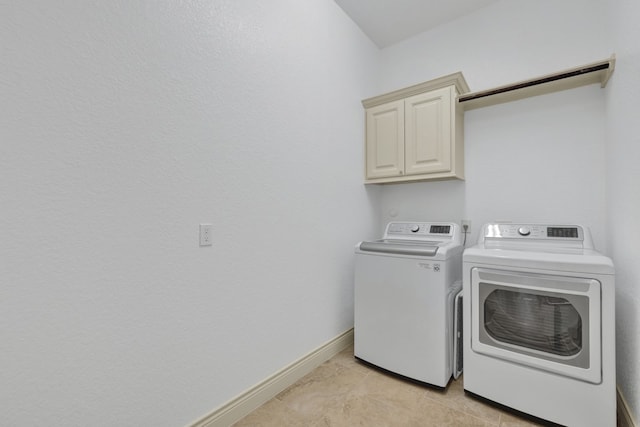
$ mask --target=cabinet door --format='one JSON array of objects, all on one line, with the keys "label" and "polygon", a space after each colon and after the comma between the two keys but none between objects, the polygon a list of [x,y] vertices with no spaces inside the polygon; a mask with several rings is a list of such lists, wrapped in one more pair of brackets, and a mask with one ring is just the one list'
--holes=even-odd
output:
[{"label": "cabinet door", "polygon": [[404,101],[400,100],[373,107],[366,110],[366,175],[367,179],[398,176],[403,175],[404,169]]},{"label": "cabinet door", "polygon": [[427,93],[416,95],[405,99],[406,112],[405,117],[405,174],[411,175],[451,171],[451,152],[452,132],[451,125],[452,121],[451,110],[453,91],[451,87],[431,91]]}]

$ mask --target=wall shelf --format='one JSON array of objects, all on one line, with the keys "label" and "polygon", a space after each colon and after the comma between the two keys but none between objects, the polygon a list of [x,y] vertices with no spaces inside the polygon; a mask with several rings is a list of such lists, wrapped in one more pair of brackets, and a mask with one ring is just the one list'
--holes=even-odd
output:
[{"label": "wall shelf", "polygon": [[469,110],[522,99],[534,96],[575,88],[581,86],[599,83],[604,89],[615,67],[615,54],[608,59],[592,63],[555,73],[482,91],[473,92],[460,95],[458,101],[465,110]]}]

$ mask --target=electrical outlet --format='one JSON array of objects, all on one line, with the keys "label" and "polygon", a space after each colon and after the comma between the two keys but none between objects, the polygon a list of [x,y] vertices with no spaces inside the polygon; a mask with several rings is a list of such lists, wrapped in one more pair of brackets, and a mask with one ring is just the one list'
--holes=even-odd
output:
[{"label": "electrical outlet", "polygon": [[471,220],[470,220],[465,219],[461,220],[462,230],[463,228],[463,233],[470,233],[471,231]]},{"label": "electrical outlet", "polygon": [[199,231],[199,236],[200,246],[211,246],[212,244],[212,224],[200,224]]}]

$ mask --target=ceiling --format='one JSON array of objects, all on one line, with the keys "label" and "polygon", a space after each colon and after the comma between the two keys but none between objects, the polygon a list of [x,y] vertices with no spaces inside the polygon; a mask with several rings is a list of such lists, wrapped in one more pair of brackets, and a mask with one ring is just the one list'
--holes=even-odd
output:
[{"label": "ceiling", "polygon": [[378,47],[383,48],[482,8],[499,0],[346,0],[334,0]]}]

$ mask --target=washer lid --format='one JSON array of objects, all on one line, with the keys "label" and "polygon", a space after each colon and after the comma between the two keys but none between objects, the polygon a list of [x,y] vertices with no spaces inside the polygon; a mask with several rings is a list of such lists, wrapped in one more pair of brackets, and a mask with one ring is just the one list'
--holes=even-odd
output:
[{"label": "washer lid", "polygon": [[382,240],[361,242],[359,246],[360,251],[365,252],[372,252],[392,254],[421,256],[432,257],[437,254],[439,246],[439,242],[416,242],[396,240],[386,240]]},{"label": "washer lid", "polygon": [[387,224],[382,240],[360,242],[356,245],[355,252],[361,254],[400,256],[410,256],[427,257],[437,260],[444,260],[462,252],[461,238],[459,226],[455,223],[408,222],[396,221]]}]

